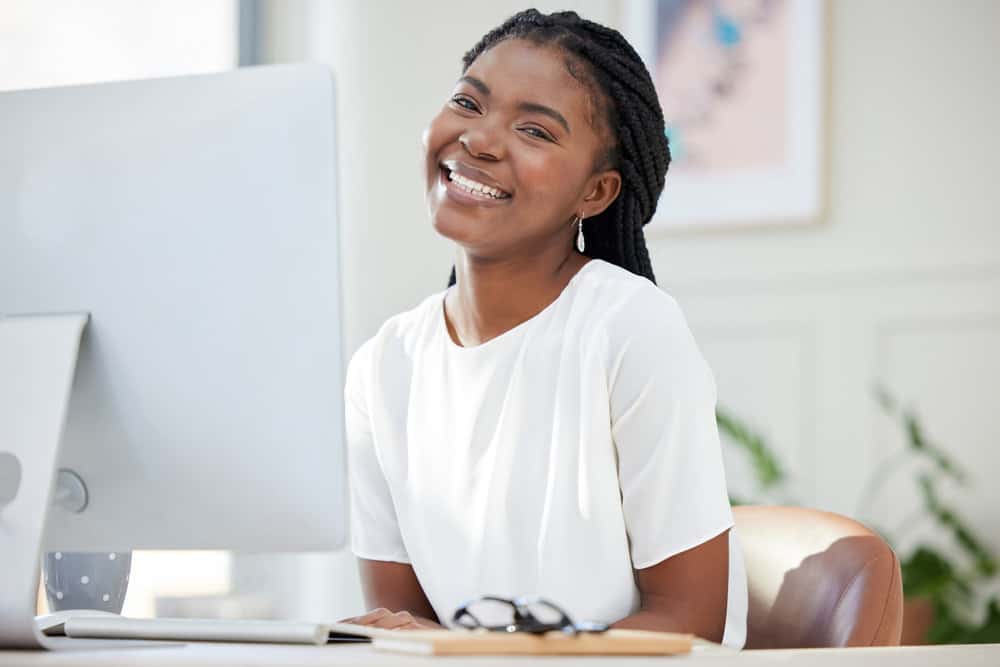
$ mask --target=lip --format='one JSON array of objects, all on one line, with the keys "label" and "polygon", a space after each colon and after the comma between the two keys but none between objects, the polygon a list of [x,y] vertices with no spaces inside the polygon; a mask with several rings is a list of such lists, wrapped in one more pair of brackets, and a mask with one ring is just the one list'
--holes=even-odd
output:
[{"label": "lip", "polygon": [[498,181],[492,174],[482,169],[478,168],[456,159],[445,159],[440,164],[441,167],[464,177],[478,182],[501,191],[512,197],[513,193],[510,187],[506,186]]},{"label": "lip", "polygon": [[511,202],[511,198],[497,199],[481,195],[473,194],[462,188],[452,181],[448,179],[448,170],[443,166],[439,168],[439,184],[444,190],[447,199],[461,205],[466,206],[484,208],[492,208],[506,206]]}]

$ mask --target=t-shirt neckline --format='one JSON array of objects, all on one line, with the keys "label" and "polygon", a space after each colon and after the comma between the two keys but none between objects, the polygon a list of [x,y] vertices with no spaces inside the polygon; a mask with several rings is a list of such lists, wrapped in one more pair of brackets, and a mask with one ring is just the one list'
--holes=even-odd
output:
[{"label": "t-shirt neckline", "polygon": [[471,354],[497,346],[503,341],[512,339],[549,313],[569,292],[577,278],[600,260],[592,258],[579,269],[570,279],[556,298],[536,314],[508,330],[482,343],[472,346],[463,346],[456,343],[448,332],[445,310],[445,299],[451,287],[443,291],[440,296],[438,312],[438,327],[445,340],[446,347],[460,354]]}]

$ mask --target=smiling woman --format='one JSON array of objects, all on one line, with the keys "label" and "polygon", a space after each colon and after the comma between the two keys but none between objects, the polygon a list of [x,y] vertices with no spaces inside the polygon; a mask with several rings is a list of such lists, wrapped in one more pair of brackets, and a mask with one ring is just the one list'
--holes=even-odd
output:
[{"label": "smiling woman", "polygon": [[[620,192],[621,177],[617,169],[611,169],[606,159],[607,131],[592,125],[588,87],[571,75],[558,48],[521,39],[506,39],[475,58],[460,79],[450,100],[432,121],[427,136],[428,199],[436,230],[471,251],[465,257],[483,259],[501,258],[512,244],[523,244],[527,253],[563,255],[573,246],[576,218],[589,218],[604,211]],[[483,187],[501,193],[500,197],[489,196],[491,206],[479,206]],[[580,257],[567,268],[579,269]]]},{"label": "smiling woman", "polygon": [[[448,288],[390,320],[356,352],[349,366],[345,395],[352,488],[352,549],[358,555],[369,613],[350,620],[400,630],[447,623],[461,603],[485,594],[509,598],[536,593],[557,603],[574,619],[632,628],[685,631],[738,647],[744,642],[747,605],[745,574],[727,495],[715,416],[715,381],[675,301],[656,286],[642,230],[654,212],[669,162],[663,117],[647,70],[620,33],[567,12],[545,15],[528,9],[489,33],[466,55],[456,87],[424,134],[427,201],[434,229],[456,244],[455,264]],[[487,624],[503,624],[511,619],[480,619]]]}]

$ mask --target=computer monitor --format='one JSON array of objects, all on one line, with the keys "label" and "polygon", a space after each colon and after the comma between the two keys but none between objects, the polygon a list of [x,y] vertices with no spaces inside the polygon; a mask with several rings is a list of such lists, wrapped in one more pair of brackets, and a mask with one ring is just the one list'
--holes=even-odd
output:
[{"label": "computer monitor", "polygon": [[336,222],[334,91],[330,72],[319,65],[248,68],[220,74],[0,93],[0,315],[89,312],[67,410],[58,467],[73,470],[86,485],[87,504],[81,513],[50,509],[44,540],[45,550],[226,549],[245,551],[337,550],[346,534],[346,479],[343,437],[339,234]]}]

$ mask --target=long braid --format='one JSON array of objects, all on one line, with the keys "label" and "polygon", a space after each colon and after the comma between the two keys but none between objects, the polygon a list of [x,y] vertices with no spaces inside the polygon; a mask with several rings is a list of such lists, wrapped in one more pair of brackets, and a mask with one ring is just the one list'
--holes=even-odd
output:
[{"label": "long braid", "polygon": [[[610,135],[606,155],[598,169],[616,168],[623,180],[619,196],[604,212],[582,223],[587,255],[614,263],[656,283],[642,228],[652,217],[664,185],[670,154],[662,111],[649,72],[635,50],[618,31],[582,18],[572,11],[543,14],[533,8],[518,13],[484,36],[463,58],[463,73],[483,53],[502,41],[515,38],[557,46],[583,64],[587,72],[579,73],[571,65],[570,73],[592,89],[604,115],[594,121],[604,124]],[[455,283],[455,270],[453,266],[449,286]]]}]

